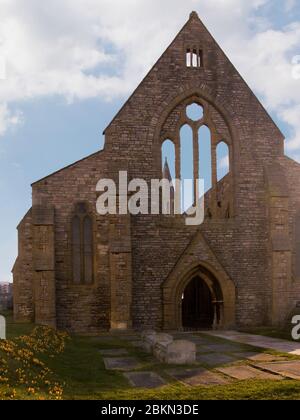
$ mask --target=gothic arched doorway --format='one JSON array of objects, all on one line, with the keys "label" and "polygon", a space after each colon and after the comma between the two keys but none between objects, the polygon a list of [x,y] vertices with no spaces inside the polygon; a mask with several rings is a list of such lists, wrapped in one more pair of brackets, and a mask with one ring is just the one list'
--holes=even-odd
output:
[{"label": "gothic arched doorway", "polygon": [[[225,272],[217,271],[205,261],[194,265],[182,273],[177,270],[173,272],[163,284],[163,327],[165,330],[186,329],[193,330],[207,328],[234,328],[235,324],[235,286]],[[192,296],[198,294],[198,301]]]},{"label": "gothic arched doorway", "polygon": [[205,281],[199,276],[195,276],[187,285],[182,295],[182,327],[185,329],[204,329],[213,327],[214,319],[214,307],[213,300],[214,300],[212,292]]}]

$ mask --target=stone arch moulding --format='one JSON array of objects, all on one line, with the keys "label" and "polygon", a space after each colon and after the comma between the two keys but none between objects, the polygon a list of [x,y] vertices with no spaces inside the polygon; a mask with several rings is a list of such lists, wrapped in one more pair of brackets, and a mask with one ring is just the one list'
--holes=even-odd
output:
[{"label": "stone arch moulding", "polygon": [[235,328],[235,311],[236,289],[232,280],[227,276],[225,272],[216,271],[211,265],[205,262],[201,262],[191,266],[191,267],[180,275],[177,270],[168,278],[162,286],[163,300],[163,330],[175,330],[182,329],[182,316],[181,297],[186,287],[193,278],[198,275],[205,281],[212,293],[214,299],[218,301],[222,301],[220,323],[218,328],[223,329]]},{"label": "stone arch moulding", "polygon": [[[239,160],[240,151],[239,140],[242,128],[238,118],[231,108],[231,106],[222,102],[220,97],[217,96],[216,93],[205,84],[202,84],[198,87],[187,85],[181,87],[176,93],[176,95],[172,94],[162,102],[160,107],[157,108],[157,112],[150,122],[148,134],[148,138],[152,141],[154,162],[156,166],[157,173],[160,173],[161,131],[164,124],[171,112],[180,104],[189,100],[197,102],[201,104],[201,100],[205,101],[219,112],[227,125],[232,141],[231,149],[230,168],[232,176],[232,187],[233,195],[235,196],[236,181],[239,173]],[[235,214],[235,204],[233,210]]]}]

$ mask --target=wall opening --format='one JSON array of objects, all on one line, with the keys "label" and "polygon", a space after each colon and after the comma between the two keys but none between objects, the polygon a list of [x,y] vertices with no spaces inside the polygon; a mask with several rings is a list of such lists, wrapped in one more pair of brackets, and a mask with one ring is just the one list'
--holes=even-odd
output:
[{"label": "wall opening", "polygon": [[191,280],[185,289],[182,298],[182,325],[184,329],[208,329],[212,328],[214,320],[214,314],[213,297],[211,292],[205,281],[198,276]]},{"label": "wall opening", "polygon": [[229,150],[228,145],[223,141],[217,145],[217,181],[219,181],[223,179],[230,171],[230,167]]},{"label": "wall opening", "polygon": [[164,176],[166,166],[166,162],[171,176],[171,180],[175,180],[176,176],[175,175],[175,146],[173,142],[168,139],[163,142],[162,147],[162,154],[161,152],[162,158],[162,172]]},{"label": "wall opening", "polygon": [[201,126],[198,132],[199,156],[199,179],[204,179],[204,194],[212,188],[212,169],[211,146],[211,133],[210,129],[206,126]]},{"label": "wall opening", "polygon": [[186,66],[188,67],[199,68],[203,67],[203,51],[200,49],[192,49],[188,48],[186,51]]},{"label": "wall opening", "polygon": [[180,131],[180,135],[181,167],[181,179],[182,183],[181,198],[181,207],[183,213],[190,208],[194,203],[194,162],[193,139],[193,132],[190,126],[186,124],[182,127]]},{"label": "wall opening", "polygon": [[192,104],[187,106],[186,109],[186,114],[189,119],[195,122],[200,121],[202,118],[203,120],[204,112],[203,107],[200,105],[196,103],[194,103]]},{"label": "wall opening", "polygon": [[[231,217],[232,198],[231,194],[232,182],[231,177],[226,177],[225,181],[218,184],[230,171],[230,155],[231,151],[228,145],[232,145],[229,137],[224,138],[219,127],[220,121],[209,107],[203,99],[195,97],[187,99],[184,103],[179,105],[176,114],[169,115],[168,125],[161,135],[165,136],[168,132],[173,140],[162,138],[163,142],[161,146],[161,166],[164,179],[169,179],[173,181],[173,192],[177,190],[175,180],[181,180],[181,198],[180,205],[181,213],[185,213],[189,208],[195,205],[196,200],[204,198],[205,204],[205,217],[211,219],[218,218],[227,219]],[[204,191],[202,190],[202,181],[204,181]],[[199,179],[200,183],[195,182]]]},{"label": "wall opening", "polygon": [[191,67],[192,65],[192,61],[191,50],[189,49],[187,49],[186,56],[186,65],[187,67]]},{"label": "wall opening", "polygon": [[192,55],[192,67],[201,67],[197,64],[199,63],[198,59],[198,55],[196,50],[194,48]]}]

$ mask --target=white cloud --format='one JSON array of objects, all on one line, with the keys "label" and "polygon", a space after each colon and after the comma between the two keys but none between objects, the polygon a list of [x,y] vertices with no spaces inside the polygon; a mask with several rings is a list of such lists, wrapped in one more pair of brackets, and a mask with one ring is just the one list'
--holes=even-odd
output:
[{"label": "white cloud", "polygon": [[22,121],[22,115],[21,111],[18,111],[14,113],[8,108],[7,104],[3,103],[5,104],[0,104],[0,136],[4,134],[7,130],[8,129],[20,124]]},{"label": "white cloud", "polygon": [[[289,144],[291,150],[300,149],[299,124],[297,120],[300,99],[300,81],[292,77],[292,56],[300,53],[300,21],[278,30],[260,11],[261,6],[272,6],[272,0],[255,0],[251,2],[244,0],[55,0],[48,2],[33,0],[0,0],[1,13],[0,20],[0,56],[5,55],[7,79],[0,81],[0,98],[1,110],[0,134],[17,121],[7,106],[13,102],[19,104],[24,100],[52,95],[62,95],[68,102],[98,96],[108,99],[128,95],[146,73],[185,22],[191,10],[197,10],[202,19],[249,83],[263,99],[265,104],[291,126],[295,134]],[[295,5],[295,1],[285,2],[285,8],[290,11]]]},{"label": "white cloud", "polygon": [[290,12],[295,8],[296,4],[296,0],[285,0],[284,5],[285,10],[288,12]]},{"label": "white cloud", "polygon": [[293,128],[291,137],[287,143],[287,150],[293,153],[297,153],[299,160],[300,152],[300,102],[299,104],[287,107],[280,112],[280,118],[288,124]]}]

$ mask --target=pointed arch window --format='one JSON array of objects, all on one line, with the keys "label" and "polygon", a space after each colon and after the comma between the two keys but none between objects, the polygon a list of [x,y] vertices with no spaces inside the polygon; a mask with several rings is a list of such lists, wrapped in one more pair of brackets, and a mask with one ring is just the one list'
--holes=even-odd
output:
[{"label": "pointed arch window", "polygon": [[180,129],[180,144],[181,152],[180,171],[182,183],[181,199],[182,199],[181,207],[183,212],[189,209],[194,203],[194,164],[193,133],[192,129],[187,123]]},{"label": "pointed arch window", "polygon": [[[171,113],[166,121],[166,128],[162,133],[162,142],[161,151],[163,178],[174,179],[175,190],[175,214],[184,213],[199,200],[205,199],[205,214],[210,218],[230,218],[233,205],[232,194],[232,174],[231,170],[232,148],[232,140],[226,124],[221,115],[210,105],[202,100],[187,100],[181,104]],[[167,132],[172,140],[165,140]],[[191,57],[191,50],[188,50],[188,57]],[[181,189],[180,184],[176,182],[181,180]]]},{"label": "pointed arch window", "polygon": [[72,258],[73,284],[93,284],[93,232],[92,219],[87,210],[85,203],[77,203],[75,210],[75,214],[72,220]]},{"label": "pointed arch window", "polygon": [[212,167],[211,144],[211,131],[206,125],[202,125],[198,131],[198,138],[199,160],[199,179],[204,179],[204,193],[210,190],[212,186]]}]

